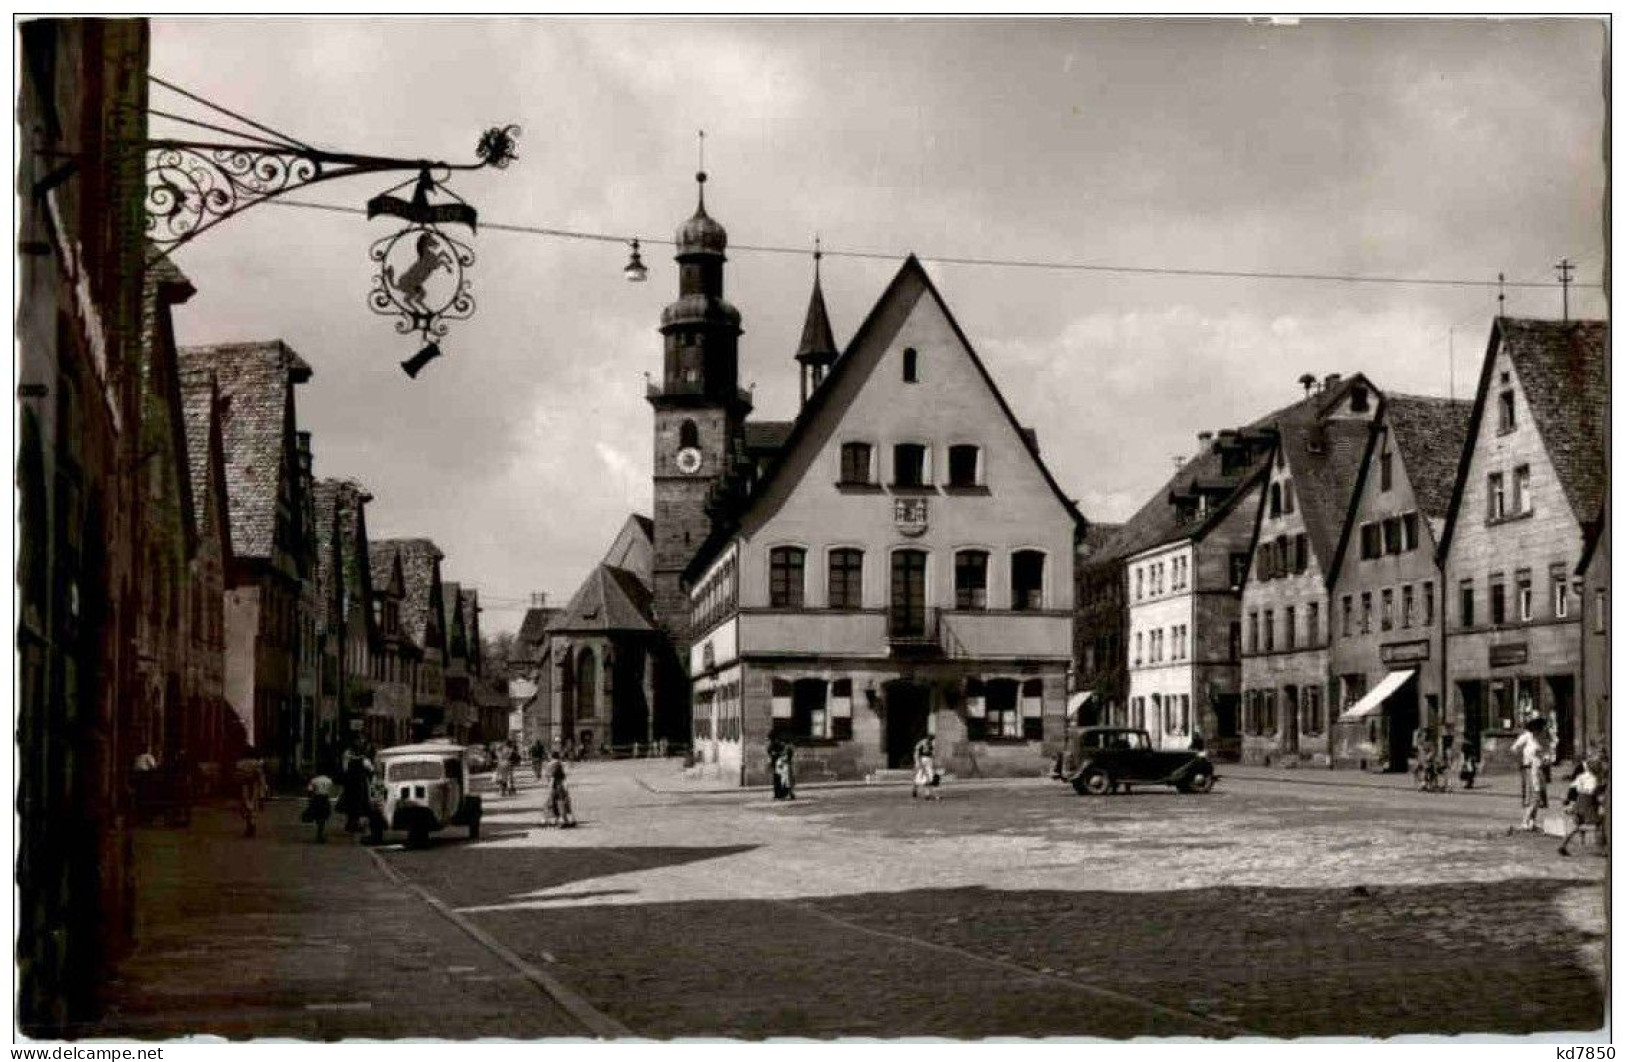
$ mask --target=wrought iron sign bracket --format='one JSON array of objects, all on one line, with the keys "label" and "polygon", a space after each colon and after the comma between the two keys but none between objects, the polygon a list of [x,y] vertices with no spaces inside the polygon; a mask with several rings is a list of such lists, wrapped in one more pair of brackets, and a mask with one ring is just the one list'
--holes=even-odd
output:
[{"label": "wrought iron sign bracket", "polygon": [[478,143],[475,163],[459,163],[332,152],[301,146],[207,142],[167,139],[144,140],[130,146],[144,153],[146,166],[146,234],[156,252],[167,254],[228,219],[269,200],[312,185],[347,177],[407,171],[434,176],[435,184],[444,181],[452,172],[505,167],[515,159],[514,142],[519,127],[511,125],[487,130]]}]

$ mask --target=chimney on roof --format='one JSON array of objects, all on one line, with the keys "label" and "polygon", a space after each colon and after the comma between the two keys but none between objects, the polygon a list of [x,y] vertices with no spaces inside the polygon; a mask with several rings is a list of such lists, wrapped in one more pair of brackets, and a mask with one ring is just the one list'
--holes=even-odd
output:
[{"label": "chimney on roof", "polygon": [[1214,438],[1214,432],[1210,430],[1204,430],[1197,433],[1197,438],[1201,448],[1205,450]]},{"label": "chimney on roof", "polygon": [[531,607],[536,608],[546,607],[547,594],[544,592],[532,592],[530,596],[530,601]]},{"label": "chimney on roof", "polygon": [[1342,378],[1340,374],[1334,373],[1329,373],[1322,379],[1322,392],[1330,391],[1340,384]]}]

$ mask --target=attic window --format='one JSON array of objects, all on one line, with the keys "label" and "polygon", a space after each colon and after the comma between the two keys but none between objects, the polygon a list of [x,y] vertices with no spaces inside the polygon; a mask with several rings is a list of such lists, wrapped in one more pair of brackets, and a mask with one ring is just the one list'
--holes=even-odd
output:
[{"label": "attic window", "polygon": [[903,381],[913,383],[918,381],[917,365],[918,359],[918,351],[910,346],[903,351]]},{"label": "attic window", "polygon": [[1513,389],[1509,388],[1500,392],[1499,399],[1499,433],[1504,434],[1515,430],[1517,426],[1516,419],[1516,407]]},{"label": "attic window", "polygon": [[1353,412],[1361,413],[1367,411],[1369,406],[1369,396],[1367,388],[1362,385],[1356,385],[1350,390],[1350,407]]}]

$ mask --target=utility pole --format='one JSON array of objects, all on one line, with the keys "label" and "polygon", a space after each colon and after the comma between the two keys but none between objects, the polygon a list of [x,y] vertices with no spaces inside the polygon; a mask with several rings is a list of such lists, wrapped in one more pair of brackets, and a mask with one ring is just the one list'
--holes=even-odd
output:
[{"label": "utility pole", "polygon": [[1565,257],[1555,267],[1562,290],[1562,318],[1565,323],[1569,320],[1568,300],[1569,286],[1573,277],[1574,264]]}]

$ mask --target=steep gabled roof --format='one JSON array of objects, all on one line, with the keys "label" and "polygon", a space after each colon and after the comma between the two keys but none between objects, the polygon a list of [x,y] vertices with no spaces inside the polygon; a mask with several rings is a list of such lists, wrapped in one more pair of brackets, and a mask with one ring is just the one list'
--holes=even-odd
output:
[{"label": "steep gabled roof", "polygon": [[[1035,438],[1023,429],[979,355],[917,257],[910,253],[850,341],[845,354],[836,361],[820,387],[812,393],[791,428],[775,461],[769,464],[740,517],[747,515],[785,474],[791,465],[790,456],[811,433],[824,408],[829,405],[841,381],[859,359],[852,356],[886,328],[897,329],[923,296],[933,299],[955,336],[1057,500],[1073,520],[1080,534],[1088,523],[1073,501],[1061,488],[1038,451]],[[738,528],[724,523],[718,525],[696,552],[685,570],[685,577],[691,579],[701,573]]]},{"label": "steep gabled roof", "polygon": [[652,586],[653,568],[653,522],[647,518],[633,513],[622,526],[600,563],[629,571],[647,586]]},{"label": "steep gabled roof", "polygon": [[1334,420],[1319,424],[1283,424],[1279,443],[1291,472],[1299,515],[1325,580],[1332,579],[1334,562],[1353,500],[1372,425],[1365,421]]},{"label": "steep gabled roof", "polygon": [[547,632],[608,631],[654,631],[651,607],[652,598],[648,588],[631,572],[601,563],[591,571],[563,612],[548,625]]},{"label": "steep gabled roof", "polygon": [[[1267,448],[1245,465],[1225,472],[1219,441],[1213,442],[1182,465],[1124,525],[1123,529],[1085,562],[1091,565],[1116,561],[1183,538],[1199,537],[1224,518],[1269,459],[1273,451]],[[1243,426],[1239,431],[1250,434],[1280,430],[1283,425],[1314,423],[1357,385],[1371,386],[1363,375],[1356,373],[1321,391],[1308,394]],[[1224,494],[1201,520],[1182,521],[1173,496],[1198,488],[1215,495]]]},{"label": "steep gabled roof", "polygon": [[299,475],[290,458],[295,445],[289,420],[292,385],[310,378],[310,367],[280,340],[182,348],[178,354],[184,371],[213,371],[225,406],[222,419],[233,548],[239,557],[270,558],[275,534],[278,493],[283,473]]},{"label": "steep gabled roof", "polygon": [[1435,397],[1394,394],[1385,397],[1383,404],[1384,418],[1390,429],[1395,448],[1400,454],[1420,511],[1428,519],[1443,519],[1448,512],[1456,474],[1466,442],[1473,402]]},{"label": "steep gabled roof", "polygon": [[208,502],[211,494],[215,495],[223,561],[229,565],[232,555],[230,532],[230,501],[227,493],[219,392],[213,373],[186,372],[180,375],[180,389],[185,429],[192,518],[200,538],[204,534]]},{"label": "steep gabled roof", "polygon": [[[431,540],[420,538],[375,540],[371,545],[375,573],[384,554],[400,557],[405,594],[401,604],[400,617],[402,629],[421,648],[431,648],[428,644],[431,621],[438,603],[436,599],[438,562],[445,556]],[[445,628],[438,622],[432,625],[444,634]]]},{"label": "steep gabled roof", "polygon": [[1566,321],[1497,317],[1490,333],[1466,438],[1459,461],[1439,555],[1447,556],[1474,446],[1482,429],[1491,390],[1496,353],[1505,350],[1512,364],[1531,415],[1576,520],[1583,524],[1599,511],[1607,489],[1608,467],[1607,439],[1609,326],[1605,320]]},{"label": "steep gabled roof", "polygon": [[561,610],[556,608],[539,606],[533,606],[525,613],[516,636],[516,641],[527,647],[536,646],[542,642],[545,631],[554,618],[560,614]]}]

